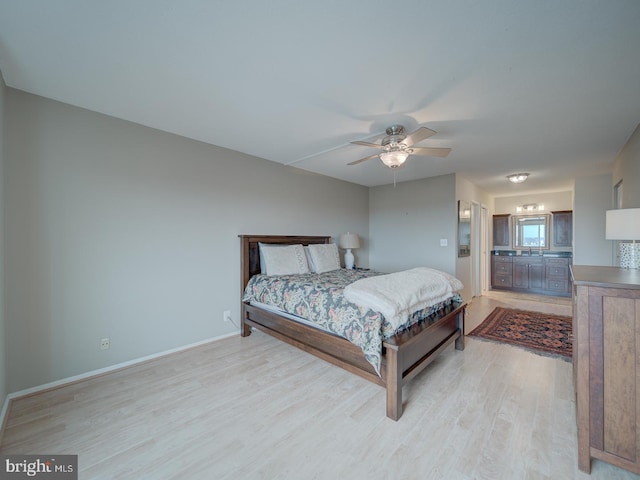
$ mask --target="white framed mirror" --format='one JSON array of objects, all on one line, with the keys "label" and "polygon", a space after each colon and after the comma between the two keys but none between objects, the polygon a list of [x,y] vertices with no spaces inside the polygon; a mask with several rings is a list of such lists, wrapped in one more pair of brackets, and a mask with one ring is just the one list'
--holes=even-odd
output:
[{"label": "white framed mirror", "polygon": [[458,257],[465,257],[470,256],[470,249],[471,217],[471,205],[469,201],[458,200]]},{"label": "white framed mirror", "polygon": [[528,248],[541,250],[542,249],[549,249],[549,236],[550,214],[538,214],[536,215],[519,215],[513,216],[513,248],[517,249]]}]

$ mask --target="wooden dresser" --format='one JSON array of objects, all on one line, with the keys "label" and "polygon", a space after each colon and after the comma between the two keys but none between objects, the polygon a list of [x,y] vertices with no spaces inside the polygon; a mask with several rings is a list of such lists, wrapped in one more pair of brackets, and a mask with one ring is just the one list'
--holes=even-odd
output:
[{"label": "wooden dresser", "polygon": [[640,271],[612,267],[571,265],[573,288],[573,364],[578,434],[578,465],[580,470],[590,473],[592,457],[640,474]]}]

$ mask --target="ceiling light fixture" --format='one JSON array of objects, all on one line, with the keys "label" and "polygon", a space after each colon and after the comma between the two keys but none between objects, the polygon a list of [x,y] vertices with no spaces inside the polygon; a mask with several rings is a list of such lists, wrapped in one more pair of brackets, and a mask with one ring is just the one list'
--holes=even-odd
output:
[{"label": "ceiling light fixture", "polygon": [[379,154],[379,157],[384,164],[390,168],[398,168],[406,161],[408,157],[414,151],[402,143],[391,142],[390,144],[386,145],[384,151]]},{"label": "ceiling light fixture", "polygon": [[430,137],[437,132],[425,127],[421,127],[407,135],[402,125],[392,125],[386,129],[386,135],[381,141],[381,143],[373,143],[366,141],[354,141],[350,144],[360,145],[380,149],[380,153],[371,155],[348,163],[348,165],[356,165],[372,159],[379,158],[387,166],[392,169],[400,167],[407,159],[411,155],[442,157],[446,157],[450,152],[452,148],[422,147],[411,148],[415,144]]},{"label": "ceiling light fixture", "polygon": [[379,156],[382,162],[386,165],[391,168],[397,168],[401,166],[405,162],[409,155],[406,151],[394,151],[392,152],[382,152]]},{"label": "ceiling light fixture", "polygon": [[530,173],[518,173],[510,175],[509,175],[505,178],[508,178],[511,182],[516,184],[523,183],[528,178],[529,174]]}]

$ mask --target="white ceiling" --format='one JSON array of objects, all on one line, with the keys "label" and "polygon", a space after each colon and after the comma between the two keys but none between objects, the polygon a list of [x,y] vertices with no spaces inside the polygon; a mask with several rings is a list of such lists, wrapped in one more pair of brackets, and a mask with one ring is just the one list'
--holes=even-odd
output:
[{"label": "white ceiling", "polygon": [[[416,0],[391,2],[374,0],[238,0],[234,2],[205,0],[1,0],[0,5],[0,69],[10,87],[296,167],[369,186],[394,182],[392,172],[377,159],[352,167],[345,163],[374,153],[370,148],[350,145],[350,141],[377,138],[390,124],[401,123],[410,131],[423,125],[439,132],[418,145],[453,148],[448,158],[412,157],[397,173],[398,182],[457,172],[496,196],[571,189],[574,176],[610,171],[612,162],[640,121],[640,0]],[[504,176],[519,171],[531,172],[531,178],[520,186],[511,185]]]}]

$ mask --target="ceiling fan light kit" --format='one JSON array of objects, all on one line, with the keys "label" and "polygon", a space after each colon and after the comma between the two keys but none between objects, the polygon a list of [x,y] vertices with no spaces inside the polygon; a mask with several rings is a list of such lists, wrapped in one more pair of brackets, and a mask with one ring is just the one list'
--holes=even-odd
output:
[{"label": "ceiling fan light kit", "polygon": [[401,166],[405,162],[411,152],[406,149],[403,150],[387,151],[380,153],[379,157],[384,164],[391,168],[397,168]]},{"label": "ceiling fan light kit", "polygon": [[515,173],[517,174],[512,174],[507,176],[508,180],[515,184],[519,184],[522,183],[528,179],[529,173]]},{"label": "ceiling fan light kit", "polygon": [[371,159],[378,158],[388,167],[394,169],[402,166],[410,155],[414,155],[446,157],[452,149],[448,148],[429,148],[421,147],[411,148],[414,144],[419,142],[436,134],[436,132],[425,127],[421,127],[407,136],[404,132],[404,127],[401,125],[392,125],[386,129],[387,136],[383,138],[380,144],[361,141],[350,142],[353,144],[376,148],[382,150],[381,153],[372,155],[349,163],[348,165],[355,165]]}]

